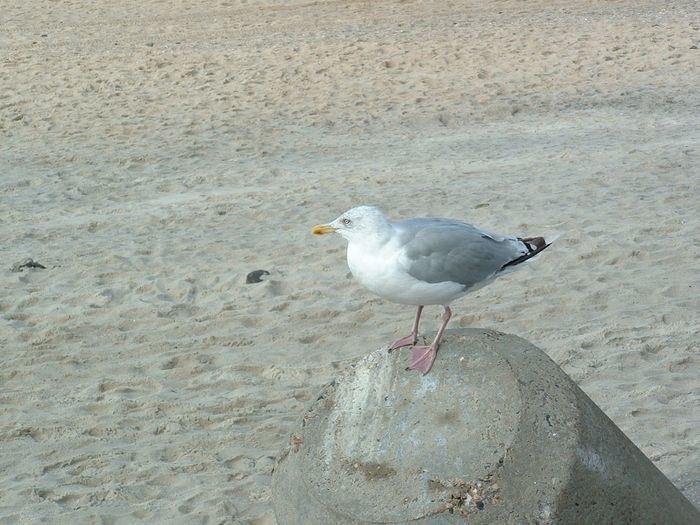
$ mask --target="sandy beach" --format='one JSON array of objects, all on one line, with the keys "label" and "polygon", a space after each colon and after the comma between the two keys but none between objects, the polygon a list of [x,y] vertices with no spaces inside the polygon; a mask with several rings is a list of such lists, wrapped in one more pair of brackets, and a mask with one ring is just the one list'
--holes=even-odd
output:
[{"label": "sandy beach", "polygon": [[[694,504],[700,507],[700,48],[700,8],[696,2],[553,1],[445,2],[228,1],[212,2],[3,2],[0,57],[0,524],[276,524],[270,497],[271,469],[308,403],[339,369],[409,331],[415,310],[376,298],[353,281],[345,261],[345,243],[338,237],[313,238],[311,228],[358,204],[378,205],[392,220],[424,215],[457,218],[500,233],[562,236],[531,269],[511,275],[454,303],[452,327],[476,326],[517,334],[546,351]],[[424,313],[423,332],[436,328],[442,308],[431,307]],[[271,272],[262,283],[246,284],[246,274],[259,268]],[[19,267],[29,257],[46,268]]]}]

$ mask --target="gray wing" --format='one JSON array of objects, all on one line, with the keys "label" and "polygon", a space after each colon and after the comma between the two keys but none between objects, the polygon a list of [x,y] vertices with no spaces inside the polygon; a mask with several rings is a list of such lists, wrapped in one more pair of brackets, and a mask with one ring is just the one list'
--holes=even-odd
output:
[{"label": "gray wing", "polygon": [[414,278],[431,283],[450,281],[460,283],[467,289],[494,276],[508,263],[529,252],[527,248],[518,238],[491,234],[466,223],[443,219],[412,219],[398,222],[394,224],[404,251],[404,258],[407,272]]}]

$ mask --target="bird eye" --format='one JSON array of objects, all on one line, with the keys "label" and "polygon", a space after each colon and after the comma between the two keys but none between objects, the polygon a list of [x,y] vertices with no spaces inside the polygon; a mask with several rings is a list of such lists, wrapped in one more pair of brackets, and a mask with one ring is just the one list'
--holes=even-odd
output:
[{"label": "bird eye", "polygon": [[351,224],[352,221],[350,219],[346,218],[345,217],[342,221],[343,224],[347,226]]}]

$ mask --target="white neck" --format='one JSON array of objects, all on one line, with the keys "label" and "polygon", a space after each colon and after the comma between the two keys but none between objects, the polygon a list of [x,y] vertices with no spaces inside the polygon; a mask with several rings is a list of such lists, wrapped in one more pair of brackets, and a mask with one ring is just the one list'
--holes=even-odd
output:
[{"label": "white neck", "polygon": [[348,240],[349,244],[354,244],[358,246],[362,245],[365,249],[378,248],[384,245],[392,237],[393,231],[393,227],[387,220],[384,224],[376,225],[372,232],[362,232],[362,234],[357,236],[351,236]]}]

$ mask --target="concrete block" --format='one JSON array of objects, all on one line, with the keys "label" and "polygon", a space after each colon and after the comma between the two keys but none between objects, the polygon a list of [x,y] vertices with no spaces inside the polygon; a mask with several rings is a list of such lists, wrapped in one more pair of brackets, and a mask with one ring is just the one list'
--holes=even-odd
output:
[{"label": "concrete block", "polygon": [[481,329],[449,330],[432,371],[425,376],[406,370],[411,350],[376,351],[341,373],[335,382],[326,386],[303,418],[302,425],[280,457],[273,473],[273,500],[279,525],[354,525],[376,523],[413,524],[550,524],[567,525],[636,524],[681,525],[700,524],[700,513],[545,353],[519,337]]}]

